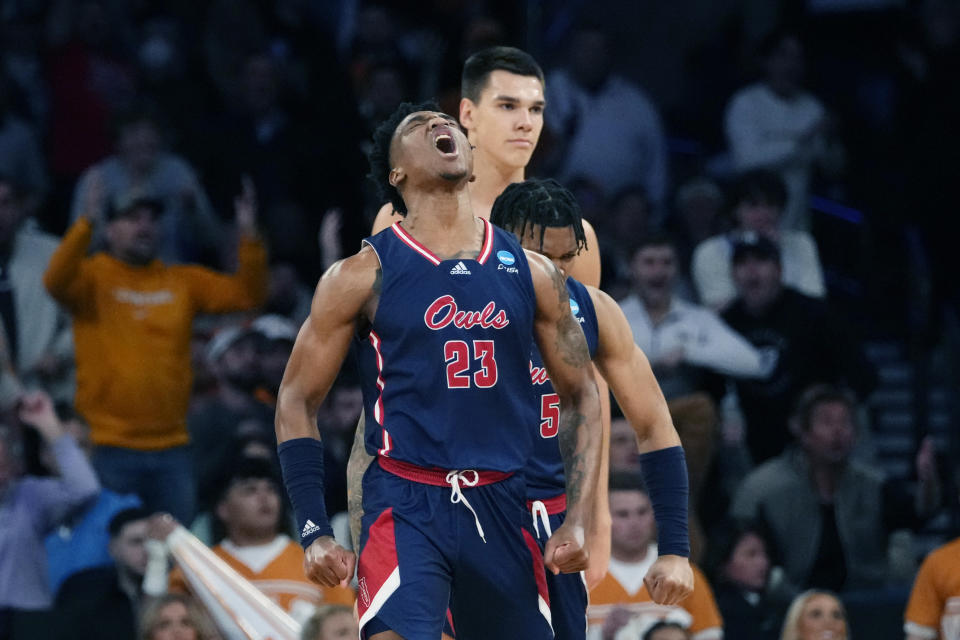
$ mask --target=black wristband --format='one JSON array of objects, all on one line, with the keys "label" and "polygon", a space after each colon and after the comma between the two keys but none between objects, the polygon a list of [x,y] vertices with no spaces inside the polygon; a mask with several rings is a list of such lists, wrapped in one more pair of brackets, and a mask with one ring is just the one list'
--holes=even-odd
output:
[{"label": "black wristband", "polygon": [[311,438],[297,438],[283,442],[278,445],[278,453],[285,486],[293,508],[297,526],[300,532],[300,542],[305,550],[316,539],[323,536],[333,536],[333,531],[328,519],[325,506],[323,452],[323,446],[319,440]]}]

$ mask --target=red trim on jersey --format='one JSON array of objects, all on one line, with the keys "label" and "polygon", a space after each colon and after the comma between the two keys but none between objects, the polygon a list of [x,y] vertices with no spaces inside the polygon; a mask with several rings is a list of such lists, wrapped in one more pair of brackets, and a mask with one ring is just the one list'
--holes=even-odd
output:
[{"label": "red trim on jersey", "polygon": [[493,230],[493,226],[487,219],[482,219],[485,226],[485,232],[484,243],[481,249],[481,252],[477,260],[482,266],[489,257],[492,252],[494,236]]},{"label": "red trim on jersey", "polygon": [[453,621],[452,614],[451,610],[448,607],[446,618],[451,630],[454,634],[456,633],[455,628]]},{"label": "red trim on jersey", "polygon": [[[377,423],[382,427],[384,422],[383,392],[385,384],[382,377],[383,365],[383,358],[380,349],[381,339],[372,329],[369,333],[369,340],[375,352],[378,370],[376,383],[379,393],[377,400],[374,406],[374,416]],[[385,428],[383,430],[383,447],[380,451],[380,455],[386,456],[392,448],[389,434]]]},{"label": "red trim on jersey", "polygon": [[[566,493],[538,501],[544,504],[548,515],[556,515],[565,512],[567,507]],[[532,510],[534,501],[527,500],[527,510]]]},{"label": "red trim on jersey", "polygon": [[[378,462],[382,469],[392,474],[411,481],[423,484],[448,487],[451,483],[446,479],[449,471],[445,469],[423,467],[408,462],[387,457],[380,457]],[[475,486],[482,486],[502,481],[512,476],[513,472],[487,471],[474,471],[477,475],[478,481]],[[471,470],[465,470],[461,473],[471,473]]]},{"label": "red trim on jersey", "polygon": [[[415,239],[402,227],[399,221],[393,224],[391,228],[399,239],[436,266],[440,264],[441,260],[431,251]],[[485,219],[481,219],[485,227],[484,234],[484,240],[477,262],[482,265],[484,265],[492,252],[494,241],[493,225]]]},{"label": "red trim on jersey", "polygon": [[391,227],[398,238],[436,266],[440,264],[441,260],[427,248],[414,239],[400,224],[400,221],[394,223]]},{"label": "red trim on jersey", "polygon": [[549,594],[546,582],[545,568],[542,555],[538,545],[531,533],[524,528],[520,528],[532,559],[532,567],[539,595],[540,595],[549,607],[550,602]]},{"label": "red trim on jersey", "polygon": [[379,455],[386,457],[388,457],[391,450],[393,448],[389,432],[384,428],[382,431],[383,444],[383,448],[379,450]]},{"label": "red trim on jersey", "polygon": [[358,586],[357,598],[358,618],[363,618],[372,604],[378,609],[382,606],[384,598],[377,599],[379,593],[398,566],[394,521],[391,507],[382,512],[368,530],[366,540],[359,557],[357,566]]}]

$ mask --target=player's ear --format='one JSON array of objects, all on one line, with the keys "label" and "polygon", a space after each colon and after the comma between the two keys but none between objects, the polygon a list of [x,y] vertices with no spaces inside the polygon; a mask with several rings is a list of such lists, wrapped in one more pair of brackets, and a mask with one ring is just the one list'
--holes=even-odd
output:
[{"label": "player's ear", "polygon": [[473,127],[473,117],[476,106],[474,102],[468,98],[462,98],[459,105],[459,120],[461,125],[468,130]]},{"label": "player's ear", "polygon": [[388,177],[389,182],[392,186],[396,188],[406,177],[405,171],[400,167],[392,168]]}]

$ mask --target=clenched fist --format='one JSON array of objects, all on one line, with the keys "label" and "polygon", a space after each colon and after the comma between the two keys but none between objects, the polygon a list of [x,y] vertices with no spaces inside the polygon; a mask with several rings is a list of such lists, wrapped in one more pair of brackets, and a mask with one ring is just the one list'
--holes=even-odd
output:
[{"label": "clenched fist", "polygon": [[647,572],[644,582],[653,601],[662,605],[676,605],[688,596],[693,591],[693,574],[688,558],[674,555],[665,555],[659,557]]},{"label": "clenched fist", "polygon": [[353,576],[356,562],[356,555],[342,547],[331,536],[323,536],[313,541],[305,552],[304,566],[305,574],[309,579],[322,586],[333,587],[338,585],[347,587]]},{"label": "clenched fist", "polygon": [[547,569],[555,574],[564,573],[573,573],[586,570],[588,562],[588,554],[584,541],[585,537],[583,527],[574,525],[570,522],[566,522],[558,528],[548,540],[544,550],[544,562]]}]

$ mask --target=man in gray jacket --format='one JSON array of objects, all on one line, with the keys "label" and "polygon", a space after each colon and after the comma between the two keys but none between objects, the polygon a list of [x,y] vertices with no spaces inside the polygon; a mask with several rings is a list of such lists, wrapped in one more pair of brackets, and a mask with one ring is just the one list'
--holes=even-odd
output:
[{"label": "man in gray jacket", "polygon": [[888,535],[892,530],[919,524],[922,518],[930,516],[939,504],[939,485],[932,441],[925,439],[916,456],[918,482],[915,492],[896,493],[905,483],[887,483],[881,471],[851,459],[855,436],[856,401],[849,392],[827,385],[817,385],[806,391],[801,398],[791,426],[798,444],[758,467],[747,476],[736,493],[731,510],[733,517],[758,520],[766,525],[781,557],[787,577],[795,586],[802,588],[824,588],[836,591],[883,586],[891,577],[887,561]]}]

